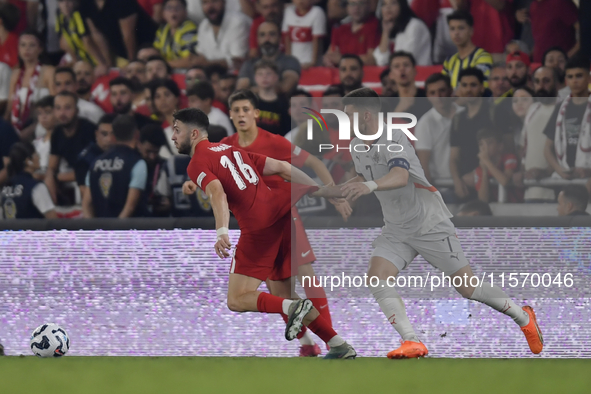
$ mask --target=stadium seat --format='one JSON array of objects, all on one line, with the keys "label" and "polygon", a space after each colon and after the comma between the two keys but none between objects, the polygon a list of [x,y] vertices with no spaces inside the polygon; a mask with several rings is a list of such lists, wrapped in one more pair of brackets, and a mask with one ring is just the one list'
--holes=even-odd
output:
[{"label": "stadium seat", "polygon": [[435,65],[433,66],[418,66],[416,67],[417,71],[417,75],[416,75],[415,79],[417,82],[421,82],[420,86],[422,87],[424,85],[424,81],[431,75],[435,73],[439,73],[442,71],[443,67],[442,65]]},{"label": "stadium seat", "polygon": [[180,90],[184,92],[186,88],[185,79],[185,75],[183,74],[173,74],[172,78],[176,83],[178,86]]},{"label": "stadium seat", "polygon": [[324,67],[313,67],[306,70],[303,70],[300,77],[300,85],[308,86],[319,85],[325,86],[331,84],[333,79],[332,69]]}]

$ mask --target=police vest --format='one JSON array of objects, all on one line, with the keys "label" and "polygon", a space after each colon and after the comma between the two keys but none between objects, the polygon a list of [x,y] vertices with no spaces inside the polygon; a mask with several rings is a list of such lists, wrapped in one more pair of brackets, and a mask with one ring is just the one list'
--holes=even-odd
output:
[{"label": "police vest", "polygon": [[0,218],[11,219],[27,219],[44,218],[44,216],[36,207],[33,202],[32,195],[33,190],[41,181],[34,179],[32,175],[26,172],[21,172],[11,178],[7,184],[0,189]]},{"label": "police vest", "polygon": [[104,152],[95,142],[91,142],[78,156],[76,170],[75,168],[76,182],[80,185],[85,185],[85,179],[89,169],[93,161]]},{"label": "police vest", "polygon": [[[98,157],[91,165],[89,181],[90,188],[95,217],[118,217],[125,205],[128,193],[133,168],[142,158],[140,154],[132,148],[122,145],[117,145]],[[148,216],[145,191],[143,191],[133,216]]]},{"label": "police vest", "polygon": [[183,183],[189,179],[187,172],[187,168],[191,159],[189,156],[182,156],[178,155],[170,158],[167,163],[166,168],[171,194],[171,215],[174,217],[204,217],[213,216],[212,206],[208,196],[199,187],[195,194],[188,196],[183,194],[182,189]]}]

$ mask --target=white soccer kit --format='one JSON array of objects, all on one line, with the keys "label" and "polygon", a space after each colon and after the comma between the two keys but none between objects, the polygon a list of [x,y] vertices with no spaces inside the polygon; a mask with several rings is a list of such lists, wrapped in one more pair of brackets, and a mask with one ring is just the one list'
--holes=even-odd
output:
[{"label": "white soccer kit", "polygon": [[420,253],[428,262],[448,275],[457,271],[468,264],[456,235],[453,223],[449,220],[452,216],[444,203],[440,193],[428,182],[414,149],[406,136],[401,130],[395,129],[392,134],[392,141],[387,140],[386,125],[380,139],[373,144],[368,152],[356,152],[365,150],[363,146],[364,142],[356,137],[351,141],[351,152],[357,173],[363,176],[367,181],[379,179],[389,173],[393,167],[402,167],[410,172],[407,186],[397,189],[374,192],[381,204],[385,225],[380,236],[373,242],[374,249],[372,256],[382,257],[391,262],[401,271]]}]

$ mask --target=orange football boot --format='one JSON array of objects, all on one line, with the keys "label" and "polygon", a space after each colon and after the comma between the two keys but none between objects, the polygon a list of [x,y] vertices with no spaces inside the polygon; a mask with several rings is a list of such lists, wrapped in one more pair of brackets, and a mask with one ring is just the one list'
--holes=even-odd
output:
[{"label": "orange football boot", "polygon": [[522,309],[529,315],[530,319],[529,323],[521,329],[525,336],[531,351],[535,354],[539,354],[542,350],[544,345],[542,333],[537,323],[536,316],[534,311],[532,307],[528,306],[524,306]]},{"label": "orange football boot", "polygon": [[417,358],[426,356],[428,354],[428,350],[422,342],[406,341],[401,341],[401,346],[398,348],[388,353],[387,356],[390,359]]}]

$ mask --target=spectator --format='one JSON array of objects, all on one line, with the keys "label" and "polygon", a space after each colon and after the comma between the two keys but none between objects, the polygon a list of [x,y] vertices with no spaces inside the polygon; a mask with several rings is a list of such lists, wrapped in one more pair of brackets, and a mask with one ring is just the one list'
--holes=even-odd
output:
[{"label": "spectator", "polygon": [[348,54],[359,55],[365,65],[375,65],[374,50],[380,43],[380,22],[371,12],[369,0],[348,0],[347,5],[347,13],[352,21],[333,29],[330,46],[328,52],[324,55],[323,64],[326,66],[335,66],[340,63],[340,59],[343,55]]},{"label": "spectator", "polygon": [[283,136],[291,130],[291,119],[289,113],[289,101],[283,96],[277,94],[279,77],[277,66],[272,62],[264,59],[258,61],[255,65],[255,81],[258,92],[259,100],[258,111],[259,109],[259,115],[256,121],[259,127],[271,133]]},{"label": "spectator", "polygon": [[360,57],[356,55],[342,55],[338,65],[340,84],[333,86],[339,90],[342,97],[352,91],[362,87],[362,83],[364,74],[363,69],[364,64]]},{"label": "spectator", "polygon": [[542,63],[545,66],[553,68],[558,72],[559,78],[557,87],[558,91],[558,96],[561,100],[567,97],[570,93],[570,90],[567,85],[566,87],[564,82],[565,76],[565,69],[567,56],[565,51],[558,47],[554,47],[547,50],[544,55]]},{"label": "spectator", "polygon": [[198,35],[199,38],[196,50],[199,56],[194,65],[207,66],[213,64],[219,64],[232,71],[239,70],[247,55],[248,49],[248,37],[251,21],[244,14],[238,13],[226,12],[226,4],[225,0],[202,0],[203,12],[207,18],[199,24]]},{"label": "spectator", "polygon": [[[531,105],[525,118],[519,145],[523,164],[523,179],[538,181],[551,175],[552,170],[544,154],[544,148],[546,141],[544,130],[555,108],[555,102],[558,73],[553,68],[542,66],[533,73],[534,94],[538,101]],[[554,190],[541,187],[526,187],[524,198],[525,203],[546,202],[553,202],[555,198]]]},{"label": "spectator", "polygon": [[475,27],[473,40],[475,45],[482,48],[489,53],[498,54],[503,53],[504,47],[514,36],[514,32],[513,28],[514,20],[512,2],[507,0],[498,0],[494,1],[488,0],[459,0],[459,7],[469,12],[473,17]]},{"label": "spectator", "polygon": [[7,122],[0,118],[0,186],[6,182],[8,178],[7,172],[6,165],[9,159],[9,153],[12,145],[19,141],[19,137],[17,133],[11,125]]},{"label": "spectator", "polygon": [[47,96],[36,102],[37,124],[35,131],[35,139],[33,143],[36,151],[39,156],[39,169],[35,175],[43,176],[43,180],[48,167],[51,147],[51,138],[56,125],[56,120],[54,112],[54,96]]},{"label": "spectator", "polygon": [[163,16],[166,23],[158,29],[154,43],[154,47],[159,50],[161,55],[168,63],[173,68],[187,68],[196,60],[195,47],[197,43],[197,25],[192,21],[187,19],[186,0],[164,0],[163,5],[164,9]]},{"label": "spectator", "polygon": [[143,159],[147,165],[147,180],[145,192],[147,199],[147,208],[152,216],[163,217],[169,215],[171,206],[168,195],[168,182],[166,170],[166,160],[160,157],[159,153],[162,147],[168,144],[163,138],[164,132],[159,125],[147,125],[140,130],[140,138],[137,148]]},{"label": "spectator", "polygon": [[18,35],[15,31],[19,20],[19,11],[17,7],[10,3],[0,3],[0,62],[7,64],[11,68],[16,67],[18,63],[19,51],[18,53],[19,39]]},{"label": "spectator", "polygon": [[146,13],[159,25],[164,22],[163,17],[163,0],[138,0],[139,5],[143,8]]},{"label": "spectator", "polygon": [[141,216],[148,216],[147,204],[145,191],[147,182],[147,164],[135,149],[137,128],[132,117],[128,115],[120,115],[113,122],[113,132],[115,139],[115,145],[95,160],[86,177],[86,184],[90,192],[84,193],[83,210],[85,218],[99,217],[122,218]]},{"label": "spectator", "polygon": [[459,96],[465,99],[466,110],[456,114],[452,120],[450,135],[450,170],[454,183],[455,195],[462,200],[471,197],[471,190],[474,186],[474,178],[466,175],[472,173],[479,164],[478,152],[479,147],[476,135],[480,129],[492,127],[492,123],[489,104],[482,97],[484,90],[484,73],[478,68],[468,68],[461,71],[459,77]]},{"label": "spectator", "polygon": [[[450,129],[454,115],[464,109],[451,100],[452,89],[449,77],[438,73],[430,75],[425,82],[426,95],[433,108],[426,112],[418,121],[414,133],[417,138],[415,145],[416,152],[427,179],[432,184],[439,179],[448,179],[452,177],[449,169],[450,153]],[[442,194],[447,195],[446,190],[441,190]]]},{"label": "spectator", "polygon": [[525,86],[532,87],[531,82],[529,78],[529,71],[530,61],[528,55],[522,52],[514,52],[506,56],[506,64],[507,76],[513,90],[520,87]]},{"label": "spectator", "polygon": [[493,215],[490,207],[488,203],[478,199],[477,200],[473,200],[463,204],[460,210],[456,216],[491,216]]},{"label": "spectator", "polygon": [[575,54],[579,49],[578,34],[579,30],[578,13],[578,9],[572,0],[536,0],[531,3],[529,11],[530,13],[531,25],[534,42],[533,57],[533,62],[541,62],[543,58],[543,54],[551,47],[559,47],[571,56]]},{"label": "spectator", "polygon": [[10,151],[9,157],[8,172],[9,180],[0,192],[0,219],[24,219],[45,218],[50,219],[57,218],[54,204],[50,196],[46,185],[34,178],[33,175],[39,167],[39,157],[31,143],[27,143],[20,142],[13,145]]},{"label": "spectator", "polygon": [[136,125],[143,128],[147,123],[153,123],[149,118],[133,111],[134,88],[135,86],[133,82],[129,79],[124,77],[115,77],[109,84],[110,100],[114,113],[122,115],[128,115],[133,116]]},{"label": "spectator", "polygon": [[199,82],[208,80],[204,67],[200,66],[194,66],[187,70],[185,77],[185,85],[187,90],[191,88],[195,84]]},{"label": "spectator", "polygon": [[[191,158],[186,155],[177,155],[168,159],[166,168],[167,172],[168,189],[165,195],[169,197],[171,204],[171,215],[174,217],[209,217],[213,216],[212,206],[209,197],[204,191],[199,188],[191,195],[185,195],[182,191],[183,184],[190,179],[187,173],[187,168]],[[208,130],[208,135],[210,134],[210,130]]]},{"label": "spectator", "polygon": [[154,56],[150,57],[146,63],[146,82],[150,82],[159,79],[168,79],[172,78],[172,69],[168,63],[160,56]]},{"label": "spectator", "polygon": [[421,88],[417,88],[415,83],[416,71],[416,64],[413,55],[407,52],[397,51],[392,54],[390,64],[390,77],[395,81],[398,92],[392,97],[398,97],[397,103],[395,108],[395,112],[408,112],[414,114],[418,119],[424,115],[430,108],[426,101],[419,98],[426,97],[425,90]]},{"label": "spectator", "polygon": [[398,93],[396,84],[394,80],[390,76],[390,71],[388,67],[382,71],[380,75],[380,79],[382,86],[382,92],[381,97],[392,97]]},{"label": "spectator", "polygon": [[135,58],[135,59],[140,60],[146,63],[151,57],[160,56],[160,51],[153,47],[153,43],[151,41],[150,43],[146,43],[140,46],[140,47]]},{"label": "spectator", "polygon": [[20,17],[16,19],[18,23],[15,32],[19,34],[26,30],[38,31],[37,25],[38,19],[40,0],[3,0],[4,3],[9,2],[17,7],[18,7]]},{"label": "spectator", "polygon": [[[499,185],[506,187],[510,185],[513,175],[516,170],[518,165],[517,158],[514,154],[508,152],[504,149],[501,134],[491,129],[483,129],[478,132],[477,138],[479,147],[478,160],[479,158],[479,166],[475,169],[473,173],[475,189],[478,193],[478,198],[484,202],[495,201],[498,195],[497,186],[490,186],[490,180],[495,179]],[[514,197],[510,198],[510,202],[517,202]]]},{"label": "spectator", "polygon": [[230,74],[226,74],[221,76],[218,83],[219,88],[218,89],[218,97],[219,103],[226,107],[228,106],[228,101],[230,96],[236,89],[237,79],[236,75]]},{"label": "spectator", "polygon": [[259,27],[257,39],[258,39],[258,47],[263,57],[246,60],[240,70],[237,86],[238,89],[246,89],[256,84],[254,78],[255,74],[254,65],[261,59],[274,62],[277,66],[280,77],[279,84],[279,93],[289,95],[297,86],[301,71],[300,63],[294,56],[286,55],[279,50],[281,36],[279,26],[272,22],[263,22]]},{"label": "spectator", "polygon": [[256,8],[259,14],[258,18],[255,18],[250,28],[249,41],[249,58],[256,58],[260,56],[258,37],[259,26],[264,22],[272,22],[278,26],[282,26],[283,14],[283,4],[282,0],[256,0]]},{"label": "spectator", "polygon": [[588,148],[591,144],[591,105],[588,87],[590,79],[589,74],[590,64],[589,59],[581,56],[576,56],[568,60],[566,67],[566,82],[572,93],[563,101],[557,104],[553,113],[544,131],[547,138],[544,151],[546,158],[557,175],[565,179],[580,178],[591,178],[591,154]]},{"label": "spectator", "polygon": [[173,155],[177,155],[178,151],[172,140],[173,128],[173,114],[179,109],[179,105],[181,92],[176,83],[169,79],[161,79],[153,82],[150,87],[152,101],[154,109],[154,117],[161,123],[164,130],[167,146],[163,146],[160,153],[161,156],[166,159]]},{"label": "spectator", "polygon": [[212,85],[214,89],[215,95],[215,99],[213,103],[213,106],[220,109],[225,113],[228,114],[228,107],[221,101],[225,95],[221,92],[220,87],[220,82],[223,76],[228,75],[228,70],[221,65],[214,64],[209,66],[205,69],[207,79]]},{"label": "spectator", "polygon": [[234,134],[234,129],[227,115],[218,108],[212,106],[215,94],[212,85],[206,81],[202,81],[191,87],[187,92],[189,107],[202,110],[209,118],[210,125],[217,125],[223,127],[226,132],[226,136]]},{"label": "spectator", "polygon": [[124,66],[127,62],[118,59],[125,59],[129,61],[135,58],[138,48],[143,44],[153,42],[157,26],[135,0],[87,0],[80,3],[80,13],[85,20],[100,51],[105,59],[111,59],[113,54],[117,61],[109,64],[119,67]]},{"label": "spectator", "polygon": [[286,6],[283,18],[282,31],[285,42],[285,53],[288,55],[293,55],[299,62],[304,70],[319,65],[323,48],[322,41],[326,33],[326,17],[324,12],[319,6],[313,6],[311,0],[295,0],[292,5]]},{"label": "spectator", "polygon": [[504,137],[504,147],[507,152],[519,152],[516,148],[520,143],[521,136],[525,118],[531,106],[534,102],[534,92],[526,86],[521,87],[516,89],[511,100],[512,106],[512,111],[508,114],[504,114],[508,119],[508,128],[503,131]]},{"label": "spectator", "polygon": [[478,47],[473,43],[472,39],[474,32],[473,28],[474,24],[474,19],[470,14],[462,11],[456,11],[447,17],[451,39],[456,46],[458,52],[445,60],[442,73],[449,76],[451,80],[452,87],[456,89],[458,85],[460,72],[464,69],[469,68],[477,68],[481,70],[485,78],[484,87],[488,86],[488,79],[493,61],[492,56],[483,49]]},{"label": "spectator", "polygon": [[505,50],[504,52],[505,56],[514,52],[521,52],[525,54],[529,57],[530,56],[530,52],[528,47],[523,41],[517,40],[510,40],[505,46]]},{"label": "spectator", "polygon": [[304,90],[298,89],[293,94],[290,101],[289,114],[292,121],[292,128],[284,137],[293,143],[294,138],[303,130],[307,129],[307,125],[306,123],[309,116],[305,114],[305,107],[314,107],[314,103],[312,97],[312,95]]},{"label": "spectator", "polygon": [[[529,13],[530,5],[535,0],[518,0],[514,2],[515,12],[515,16],[516,22],[521,26],[517,26],[518,30],[520,30],[517,38],[528,46],[528,48],[534,48],[534,38],[533,40],[531,21]],[[509,53],[513,51],[507,52]]]},{"label": "spectator", "polygon": [[89,31],[87,26],[78,9],[76,0],[59,0],[56,18],[56,32],[58,33],[60,42],[60,48],[71,56],[73,63],[79,60],[87,61],[96,66],[98,75],[107,75],[109,62],[105,58],[99,51],[95,42]]},{"label": "spectator", "polygon": [[42,65],[40,60],[43,49],[41,42],[37,34],[33,32],[26,31],[19,37],[19,67],[13,71],[11,77],[9,98],[5,118],[10,119],[13,126],[20,132],[26,126],[30,118],[33,104],[41,98],[50,94],[53,90],[53,79],[54,67],[47,65]]},{"label": "spectator", "polygon": [[[229,0],[226,5],[226,11],[231,14],[235,14],[240,13],[241,17],[246,17],[251,19],[255,17],[256,12],[254,2],[247,0]],[[187,10],[190,19],[199,24],[206,18],[205,12],[202,0],[192,0],[187,3]]]},{"label": "spectator", "polygon": [[447,0],[412,0],[410,4],[417,17],[421,19],[434,34],[433,51],[433,63],[440,64],[448,57],[452,55],[456,52],[456,48],[450,36],[447,20],[448,15],[454,12],[455,2]]},{"label": "spectator", "polygon": [[10,67],[5,63],[0,62],[0,114],[5,114],[10,91],[10,83],[12,71]]},{"label": "spectator", "polygon": [[95,133],[95,141],[93,141],[78,155],[77,162],[75,169],[75,176],[77,184],[83,197],[86,190],[86,176],[96,158],[104,153],[114,144],[113,123],[115,119],[118,115],[114,114],[107,114],[102,116],[98,123],[97,129]]},{"label": "spectator", "polygon": [[[66,67],[59,67],[55,70],[54,79],[54,84],[56,92],[60,93],[65,91],[77,94],[78,88],[74,71],[70,68]],[[104,115],[104,111],[99,106],[95,104],[80,98],[77,99],[78,112],[78,116],[91,121],[92,123],[97,124],[99,119]]]},{"label": "spectator", "polygon": [[[78,117],[77,103],[78,99],[76,95],[68,91],[62,91],[54,97],[54,112],[57,125],[51,137],[51,145],[48,166],[45,177],[45,181],[54,202],[60,205],[73,205],[77,199],[70,195],[72,188],[67,186],[76,180],[74,170],[79,153],[94,140],[96,126],[88,120]],[[68,166],[65,172],[59,163],[63,158]],[[61,195],[58,201],[58,194]],[[69,188],[69,192],[64,191]]]},{"label": "spectator", "polygon": [[492,94],[492,97],[496,99],[495,104],[500,103],[504,98],[511,97],[513,93],[509,80],[506,69],[505,64],[501,63],[497,63],[492,66],[490,74],[489,81],[489,88]]},{"label": "spectator", "polygon": [[589,194],[586,188],[581,185],[568,185],[559,193],[557,210],[559,216],[586,216],[590,215],[586,211],[589,200]]},{"label": "spectator", "polygon": [[418,18],[411,9],[407,0],[383,0],[381,9],[382,13],[382,33],[380,42],[373,52],[373,56],[377,65],[382,66],[387,65],[391,54],[394,50],[412,53],[419,65],[423,66],[432,64],[431,57],[431,35],[425,23]]},{"label": "spectator", "polygon": [[94,68],[91,64],[86,61],[80,60],[74,64],[73,68],[76,78],[77,90],[76,92],[80,100],[81,99],[91,102],[93,101],[92,94],[92,88],[96,79],[94,72]]},{"label": "spectator", "polygon": [[146,70],[146,66],[145,62],[136,59],[128,63],[123,70],[122,75],[123,76],[131,81],[133,85],[132,93],[133,95],[133,110],[135,110],[146,105],[146,98],[144,85],[147,83]]}]

